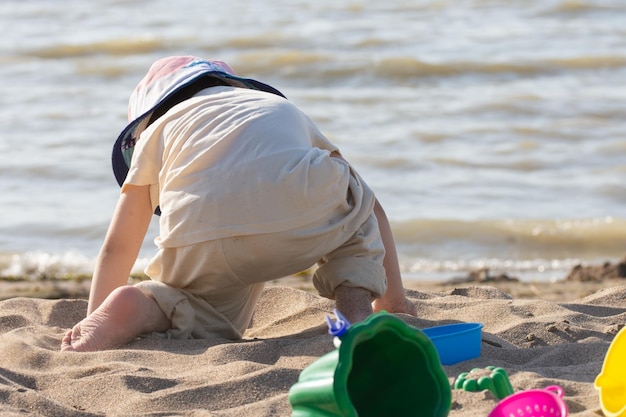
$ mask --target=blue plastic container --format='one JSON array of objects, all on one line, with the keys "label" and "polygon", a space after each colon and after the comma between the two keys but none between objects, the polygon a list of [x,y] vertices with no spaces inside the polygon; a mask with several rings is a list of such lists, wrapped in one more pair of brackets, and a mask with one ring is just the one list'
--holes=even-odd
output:
[{"label": "blue plastic container", "polygon": [[430,338],[436,349],[439,355],[442,365],[452,365],[467,360],[476,358],[480,356],[482,339],[482,330],[483,324],[479,323],[458,323],[422,329],[423,332]]}]

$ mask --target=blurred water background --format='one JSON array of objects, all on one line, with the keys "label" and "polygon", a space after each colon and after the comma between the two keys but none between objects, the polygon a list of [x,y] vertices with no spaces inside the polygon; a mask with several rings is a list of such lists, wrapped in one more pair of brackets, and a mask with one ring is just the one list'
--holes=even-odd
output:
[{"label": "blurred water background", "polygon": [[[90,273],[119,192],[110,167],[110,147],[126,123],[126,104],[131,91],[153,61],[167,55],[193,55],[226,61],[239,73],[274,85],[311,116],[374,188],[392,223],[406,280],[445,280],[485,266],[529,281],[562,279],[574,264],[620,260],[626,246],[626,2],[619,0],[440,0],[338,1],[266,0],[234,2],[183,0],[103,0],[99,1],[3,0],[0,10],[0,276],[39,278]],[[154,251],[155,221],[141,253],[138,270]]]}]

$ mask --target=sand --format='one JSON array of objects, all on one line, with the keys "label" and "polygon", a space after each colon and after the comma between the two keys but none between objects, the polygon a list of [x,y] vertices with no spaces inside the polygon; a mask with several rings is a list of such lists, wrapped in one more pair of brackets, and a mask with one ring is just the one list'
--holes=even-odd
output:
[{"label": "sand", "polygon": [[[244,341],[236,342],[221,340],[174,340],[140,339],[118,349],[95,353],[58,352],[62,334],[85,315],[87,304],[83,298],[50,299],[14,296],[0,302],[0,416],[230,416],[234,417],[291,416],[288,391],[305,367],[334,348],[323,317],[332,312],[333,303],[310,292],[303,276],[276,282],[266,289]],[[399,315],[409,325],[421,328],[456,322],[480,322],[484,324],[480,357],[443,368],[451,384],[459,373],[492,365],[505,368],[516,391],[557,384],[563,388],[571,416],[601,416],[599,398],[593,383],[600,371],[609,345],[626,320],[626,280],[605,280],[590,282],[562,282],[554,284],[533,284],[514,282],[443,284],[411,284],[406,294],[418,305],[419,318]],[[453,389],[450,417],[485,417],[497,403],[488,392],[474,393]],[[73,289],[69,294],[80,295],[82,290]]]}]

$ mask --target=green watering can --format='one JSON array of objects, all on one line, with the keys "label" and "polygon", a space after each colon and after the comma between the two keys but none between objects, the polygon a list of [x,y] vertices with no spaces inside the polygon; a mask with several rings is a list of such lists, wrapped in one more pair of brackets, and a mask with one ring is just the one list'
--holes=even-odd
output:
[{"label": "green watering can", "polygon": [[292,407],[292,417],[381,417],[385,416],[404,417],[444,417],[448,415],[451,405],[451,388],[447,377],[441,365],[437,351],[430,339],[422,331],[405,323],[397,317],[383,312],[371,315],[364,321],[352,325],[335,309],[338,320],[334,322],[328,316],[329,333],[334,336],[336,349],[319,358],[301,372],[298,382],[291,387],[288,397]]}]

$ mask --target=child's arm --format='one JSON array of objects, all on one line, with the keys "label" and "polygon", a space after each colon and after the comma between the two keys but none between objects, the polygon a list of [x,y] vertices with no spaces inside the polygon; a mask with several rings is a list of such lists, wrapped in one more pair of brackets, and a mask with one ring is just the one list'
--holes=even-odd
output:
[{"label": "child's arm", "polygon": [[121,193],[110,225],[97,259],[94,273],[91,285],[87,315],[94,311],[114,289],[127,284],[130,273],[139,253],[142,243],[150,223],[152,212],[149,191],[149,186],[143,186],[125,185]]},{"label": "child's arm", "polygon": [[[377,219],[382,240],[386,251],[383,263],[386,272],[387,282],[387,292],[381,297],[377,299],[372,303],[373,311],[377,312],[384,310],[390,313],[404,313],[416,316],[417,312],[416,306],[409,300],[405,296],[395,244],[389,222],[385,212],[377,199],[375,200],[374,213]],[[333,151],[330,156],[345,160],[338,151]]]},{"label": "child's arm", "polygon": [[372,304],[375,312],[384,310],[390,313],[404,313],[416,316],[417,312],[416,306],[409,300],[405,296],[397,255],[394,239],[388,219],[380,203],[376,200],[374,208],[374,213],[376,216],[386,253],[383,262],[387,278],[387,291],[382,297],[375,300]]}]

